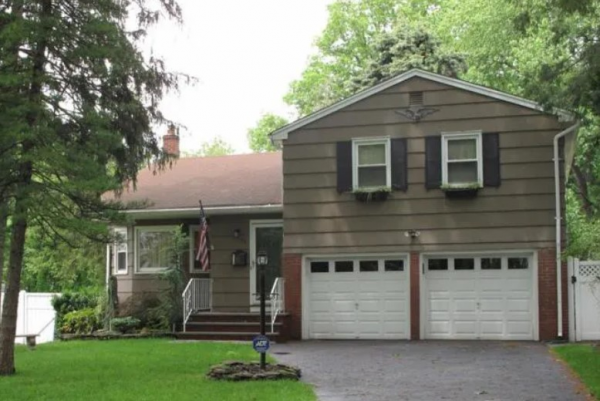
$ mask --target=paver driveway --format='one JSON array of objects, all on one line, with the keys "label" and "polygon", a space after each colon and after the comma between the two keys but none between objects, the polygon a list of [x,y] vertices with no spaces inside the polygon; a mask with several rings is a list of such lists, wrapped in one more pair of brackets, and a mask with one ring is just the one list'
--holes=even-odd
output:
[{"label": "paver driveway", "polygon": [[462,401],[497,401],[501,400],[520,401],[582,401],[586,398],[576,391],[576,384],[564,367],[554,359],[545,345],[537,343],[505,342],[436,342],[322,341],[307,341],[274,346],[272,351],[280,362],[296,365],[302,369],[304,380],[314,385],[320,401],[385,401],[389,400],[432,401],[439,400]]}]

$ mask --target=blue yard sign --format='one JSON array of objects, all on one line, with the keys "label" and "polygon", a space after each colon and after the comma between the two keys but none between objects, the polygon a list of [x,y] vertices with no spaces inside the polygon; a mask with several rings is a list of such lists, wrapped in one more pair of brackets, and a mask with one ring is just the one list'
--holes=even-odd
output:
[{"label": "blue yard sign", "polygon": [[252,342],[254,350],[259,353],[266,353],[267,351],[270,347],[270,342],[269,340],[266,336],[260,335],[254,338]]}]

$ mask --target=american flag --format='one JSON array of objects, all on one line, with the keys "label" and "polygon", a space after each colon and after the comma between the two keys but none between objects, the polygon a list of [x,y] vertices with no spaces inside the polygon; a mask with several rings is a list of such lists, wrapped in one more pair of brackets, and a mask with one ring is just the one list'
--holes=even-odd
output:
[{"label": "american flag", "polygon": [[201,269],[206,272],[210,270],[210,248],[208,230],[209,229],[207,219],[205,213],[203,209],[202,202],[200,202],[200,220],[198,240],[198,245],[196,257],[196,261],[199,261]]}]

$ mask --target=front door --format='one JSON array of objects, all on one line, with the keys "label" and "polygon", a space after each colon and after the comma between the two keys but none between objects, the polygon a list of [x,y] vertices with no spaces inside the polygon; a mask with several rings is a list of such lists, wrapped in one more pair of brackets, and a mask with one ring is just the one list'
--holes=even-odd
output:
[{"label": "front door", "polygon": [[250,302],[251,307],[259,305],[259,270],[256,264],[256,256],[259,251],[266,251],[268,258],[268,263],[265,270],[265,276],[266,294],[270,293],[271,289],[276,278],[281,276],[281,264],[283,233],[283,228],[281,220],[258,220],[250,222],[250,231],[251,235],[250,242]]}]

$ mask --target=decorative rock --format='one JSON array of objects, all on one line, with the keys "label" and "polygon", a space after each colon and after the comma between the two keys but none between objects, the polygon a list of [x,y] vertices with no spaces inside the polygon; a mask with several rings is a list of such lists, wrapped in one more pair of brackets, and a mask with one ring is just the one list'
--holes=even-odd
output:
[{"label": "decorative rock", "polygon": [[240,381],[269,380],[299,380],[301,376],[301,370],[297,368],[281,364],[267,364],[264,371],[260,369],[260,364],[256,362],[227,361],[222,364],[213,366],[209,371],[207,375],[209,378],[217,380]]}]

